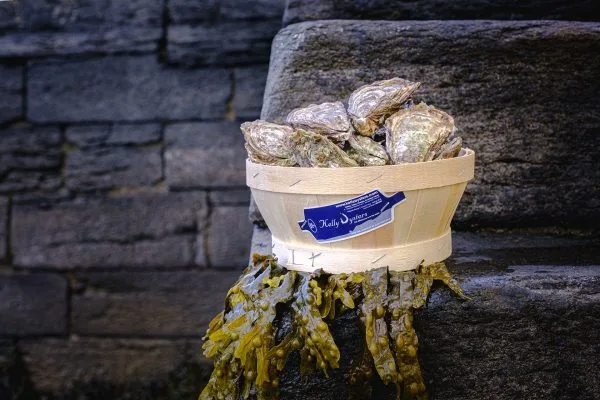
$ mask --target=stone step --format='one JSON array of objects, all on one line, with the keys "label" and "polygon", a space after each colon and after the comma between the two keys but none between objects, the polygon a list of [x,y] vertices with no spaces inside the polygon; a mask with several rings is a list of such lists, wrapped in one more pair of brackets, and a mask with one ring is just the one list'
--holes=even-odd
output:
[{"label": "stone step", "polygon": [[[600,381],[595,377],[600,366],[600,248],[600,237],[563,237],[513,233],[480,233],[454,232],[454,256],[448,260],[448,266],[472,300],[463,302],[441,287],[434,290],[427,306],[415,314],[415,324],[420,341],[419,352],[425,379],[432,399],[456,400],[505,399],[600,399]],[[349,398],[347,364],[362,351],[362,342],[356,314],[351,312],[332,324],[331,328],[342,355],[341,368],[328,379],[321,375],[313,376],[308,381],[301,381],[296,365],[291,365],[282,378],[282,400]],[[268,248],[268,231],[256,229],[254,240],[255,248]],[[376,383],[374,399],[395,399],[394,391]]]},{"label": "stone step", "polygon": [[274,40],[262,114],[263,119],[279,122],[295,107],[347,98],[359,86],[376,80],[399,76],[425,83],[414,100],[430,103],[452,114],[466,145],[476,151],[475,179],[469,184],[454,221],[457,228],[554,226],[594,229],[600,228],[600,170],[597,163],[600,151],[600,23],[540,21],[319,21],[292,25],[280,31]]},{"label": "stone step", "polygon": [[305,21],[343,19],[372,20],[453,20],[486,19],[509,20],[565,20],[596,21],[600,20],[600,15],[597,11],[594,2],[586,0],[571,1],[567,0],[558,0],[548,1],[540,0],[524,2],[515,0],[502,0],[498,1],[480,0],[460,0],[456,1],[430,0],[411,1],[407,0],[288,0],[284,16],[284,25]]}]

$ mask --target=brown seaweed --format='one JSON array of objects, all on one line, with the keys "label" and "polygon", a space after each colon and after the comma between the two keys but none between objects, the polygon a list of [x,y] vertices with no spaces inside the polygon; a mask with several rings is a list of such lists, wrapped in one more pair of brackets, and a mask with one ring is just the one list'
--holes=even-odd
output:
[{"label": "brown seaweed", "polygon": [[402,108],[404,104],[421,85],[419,82],[411,82],[407,80],[399,78],[393,78],[388,80],[376,81],[371,84],[362,86],[351,94],[348,103],[348,113],[357,132],[364,136],[372,136],[381,126],[384,122],[386,118]]},{"label": "brown seaweed", "polygon": [[[425,400],[427,395],[418,360],[418,340],[413,325],[413,309],[424,305],[433,281],[439,280],[445,283],[461,297],[466,297],[443,263],[417,267],[416,271],[396,272],[381,268],[363,273],[345,274],[327,274],[320,271],[311,274],[285,270],[271,257],[255,255],[251,266],[247,268],[226,296],[225,310],[217,315],[209,325],[203,348],[206,356],[213,359],[215,367],[208,383],[200,396],[199,400],[220,399],[239,400],[254,396],[258,399],[278,399],[279,375],[284,368],[291,352],[299,351],[302,374],[308,374],[317,370],[327,374],[330,369],[339,367],[340,353],[324,318],[332,319],[348,310],[359,307],[363,324],[365,345],[363,355],[351,365],[349,384],[356,389],[354,395],[371,393],[369,381],[376,371],[386,384],[395,384],[401,399]],[[273,324],[278,312],[277,304],[284,304],[293,311],[293,329],[277,344]]]},{"label": "brown seaweed", "polygon": [[302,108],[298,108],[291,111],[286,118],[286,122],[296,129],[303,129],[314,132],[327,137],[337,142],[344,142],[351,136],[354,131],[343,103],[339,102],[333,102],[318,104],[312,104]]}]

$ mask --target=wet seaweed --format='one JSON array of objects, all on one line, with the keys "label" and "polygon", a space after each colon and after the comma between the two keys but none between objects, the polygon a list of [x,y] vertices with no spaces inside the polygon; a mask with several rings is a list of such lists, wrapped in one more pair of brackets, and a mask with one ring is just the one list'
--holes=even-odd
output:
[{"label": "wet seaweed", "polygon": [[[423,400],[428,399],[418,357],[418,339],[413,324],[413,311],[425,304],[434,281],[441,281],[462,298],[467,298],[444,264],[421,265],[414,271],[399,272],[381,268],[362,273],[346,274],[327,274],[320,270],[310,273],[290,271],[278,265],[276,259],[266,256],[254,255],[252,264],[248,267],[227,294],[224,309],[211,322],[204,338],[203,350],[206,357],[213,359],[214,369],[209,381],[198,400],[278,399],[279,395],[279,375],[283,370],[291,353],[300,352],[300,374],[324,373],[327,377],[330,370],[339,368],[340,352],[326,323],[349,310],[358,309],[361,317],[365,345],[363,354],[351,365],[349,383],[367,399],[371,391],[371,377],[376,373],[386,385],[396,385],[398,400]],[[273,323],[281,309],[278,305],[284,305],[292,311],[292,330],[277,343]]]}]

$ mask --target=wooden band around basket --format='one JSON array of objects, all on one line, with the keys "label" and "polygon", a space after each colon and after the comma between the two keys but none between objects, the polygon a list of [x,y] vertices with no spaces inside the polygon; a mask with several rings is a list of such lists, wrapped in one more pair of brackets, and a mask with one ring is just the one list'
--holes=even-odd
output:
[{"label": "wooden band around basket", "polygon": [[414,269],[421,263],[430,264],[442,261],[449,257],[452,251],[451,234],[449,229],[445,234],[433,239],[390,248],[372,249],[341,249],[337,250],[319,249],[289,245],[272,236],[273,256],[277,257],[279,263],[288,269],[297,271],[310,272],[321,269],[329,273],[347,273],[362,272],[386,266],[391,270],[402,271]]},{"label": "wooden band around basket", "polygon": [[474,174],[474,152],[469,149],[463,149],[460,156],[448,159],[425,162],[369,167],[325,168],[282,167],[257,164],[247,159],[246,168],[246,180],[249,187],[266,191],[285,193],[312,194],[357,194],[364,193],[377,188],[385,192],[393,192],[415,190],[446,186],[464,182],[471,180]]}]

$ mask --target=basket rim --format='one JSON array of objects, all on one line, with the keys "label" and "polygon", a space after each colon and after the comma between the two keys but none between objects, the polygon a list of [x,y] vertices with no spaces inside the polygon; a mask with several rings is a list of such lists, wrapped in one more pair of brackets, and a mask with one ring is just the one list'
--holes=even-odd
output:
[{"label": "basket rim", "polygon": [[417,190],[465,183],[474,178],[474,168],[475,152],[467,147],[463,149],[458,157],[441,160],[393,165],[360,167],[334,168],[304,167],[287,167],[258,164],[246,159],[246,183],[253,190],[260,190],[272,192],[304,194],[359,194],[375,189],[379,189],[386,192]]}]

